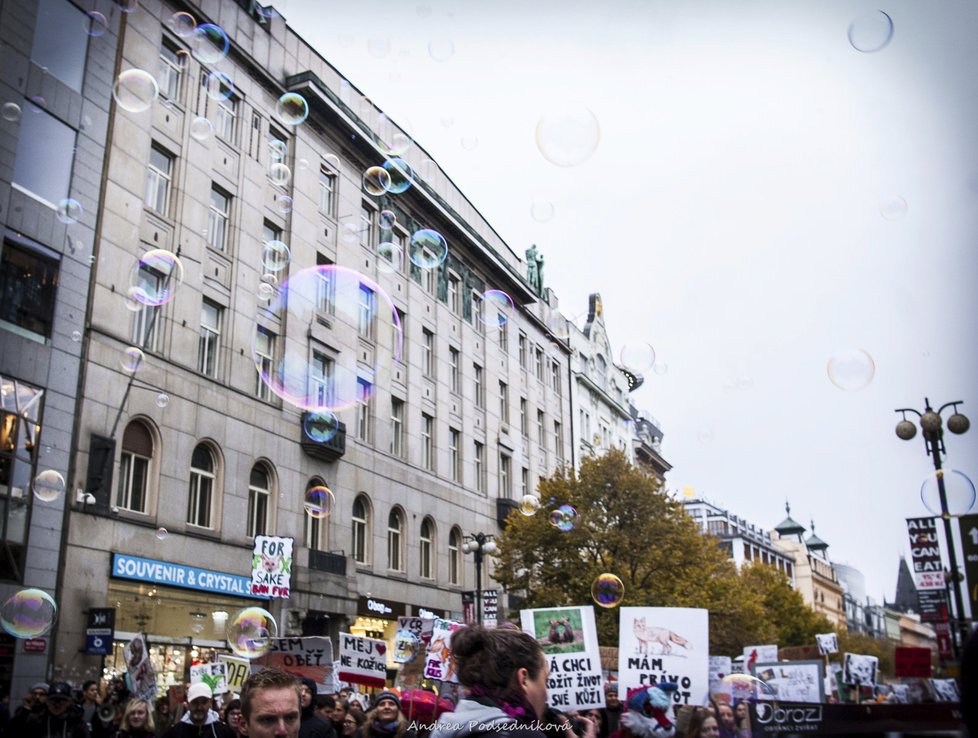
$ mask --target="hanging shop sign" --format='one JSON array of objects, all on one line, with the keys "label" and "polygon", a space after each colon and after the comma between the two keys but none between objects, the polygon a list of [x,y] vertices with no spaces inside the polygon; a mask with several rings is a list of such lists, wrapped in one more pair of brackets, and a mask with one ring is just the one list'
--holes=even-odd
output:
[{"label": "hanging shop sign", "polygon": [[85,653],[91,655],[107,655],[111,653],[114,637],[115,608],[89,608],[87,618]]}]

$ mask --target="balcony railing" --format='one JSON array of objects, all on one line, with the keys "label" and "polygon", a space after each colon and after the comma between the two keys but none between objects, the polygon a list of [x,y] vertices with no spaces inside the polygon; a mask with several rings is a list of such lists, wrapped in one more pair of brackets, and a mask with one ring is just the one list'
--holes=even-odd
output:
[{"label": "balcony railing", "polygon": [[329,552],[310,549],[308,564],[309,568],[329,573],[345,576],[347,569],[347,559],[346,555]]},{"label": "balcony railing", "polygon": [[346,424],[338,421],[336,430],[327,440],[321,441],[314,440],[305,432],[306,420],[310,413],[303,413],[301,420],[301,446],[304,452],[309,455],[327,462],[333,462],[339,459],[345,454],[346,438]]}]

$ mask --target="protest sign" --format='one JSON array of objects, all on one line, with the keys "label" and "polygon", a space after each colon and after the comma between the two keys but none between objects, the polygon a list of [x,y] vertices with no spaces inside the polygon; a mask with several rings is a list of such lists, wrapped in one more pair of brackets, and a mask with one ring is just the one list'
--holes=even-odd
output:
[{"label": "protest sign", "polygon": [[898,677],[909,677],[930,678],[932,670],[932,653],[929,648],[919,647],[906,647],[896,646],[894,653],[894,675]]},{"label": "protest sign", "polygon": [[191,665],[190,670],[190,684],[203,682],[210,688],[213,695],[224,694],[229,691],[226,675],[226,664],[222,662],[215,663],[206,663]]},{"label": "protest sign", "polygon": [[547,681],[548,703],[561,711],[581,710],[605,707],[602,671],[593,608],[582,606],[525,610],[521,611],[521,624],[524,631],[532,635],[542,647],[549,664],[549,676]]},{"label": "protest sign", "polygon": [[709,656],[708,675],[710,695],[713,699],[728,702],[732,702],[732,696],[729,686],[729,682],[725,684],[723,680],[732,673],[732,658],[725,656]]},{"label": "protest sign", "polygon": [[270,638],[270,651],[259,661],[253,662],[253,670],[257,672],[267,667],[274,667],[300,677],[307,677],[317,683],[317,693],[328,693],[333,691],[333,653],[332,642],[326,637],[317,636],[311,637]]},{"label": "protest sign", "polygon": [[922,517],[920,518],[907,518],[907,524],[914,581],[917,590],[944,590],[946,586],[939,539],[937,517]]},{"label": "protest sign", "polygon": [[878,658],[874,656],[850,653],[845,653],[844,657],[842,683],[849,685],[874,687],[877,681]]},{"label": "protest sign", "polygon": [[348,683],[380,688],[384,688],[386,681],[386,660],[387,644],[383,641],[340,632],[339,637],[339,652],[340,670],[338,674],[339,679]]},{"label": "protest sign", "polygon": [[218,661],[225,664],[226,683],[229,691],[238,694],[240,694],[243,683],[249,677],[251,663],[248,659],[236,657],[225,654],[218,654]]},{"label": "protest sign", "polygon": [[424,677],[443,681],[458,682],[451,658],[451,649],[450,645],[452,633],[463,625],[460,623],[440,618],[435,618],[433,623],[431,639],[425,655]]},{"label": "protest sign", "polygon": [[260,535],[255,537],[252,562],[251,594],[275,598],[289,598],[294,538]]},{"label": "protest sign", "polygon": [[796,702],[815,703],[824,702],[824,664],[820,659],[809,661],[792,661],[755,664],[755,675],[763,681],[772,690],[767,697]]},{"label": "protest sign", "polygon": [[745,673],[752,674],[754,665],[759,662],[774,662],[779,661],[778,646],[773,644],[768,645],[763,645],[745,646],[743,650],[744,666]]},{"label": "protest sign", "polygon": [[151,701],[156,698],[156,673],[149,658],[149,654],[143,634],[138,634],[123,648],[123,656],[125,661],[130,690],[134,697]]},{"label": "protest sign", "polygon": [[620,611],[619,652],[619,696],[624,702],[629,688],[654,685],[659,682],[673,682],[679,684],[673,698],[677,704],[702,705],[707,696],[709,684],[709,642],[708,611],[704,609],[684,608],[622,607]]},{"label": "protest sign", "polygon": [[816,634],[816,639],[819,655],[828,655],[838,653],[838,637],[836,633],[827,633],[825,634]]}]

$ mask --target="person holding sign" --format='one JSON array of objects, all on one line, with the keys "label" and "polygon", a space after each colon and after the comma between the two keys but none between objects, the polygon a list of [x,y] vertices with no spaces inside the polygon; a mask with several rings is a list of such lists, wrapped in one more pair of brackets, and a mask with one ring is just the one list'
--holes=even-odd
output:
[{"label": "person holding sign", "polygon": [[454,713],[435,724],[430,738],[542,738],[540,723],[546,708],[549,667],[540,644],[529,634],[510,628],[489,629],[476,625],[455,630],[451,640],[451,648],[459,682],[468,689],[468,697],[460,700]]}]

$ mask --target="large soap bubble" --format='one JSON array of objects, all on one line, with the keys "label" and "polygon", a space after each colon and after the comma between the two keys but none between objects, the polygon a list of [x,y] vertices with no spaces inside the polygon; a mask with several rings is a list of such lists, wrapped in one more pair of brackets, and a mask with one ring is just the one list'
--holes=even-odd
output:
[{"label": "large soap bubble", "polygon": [[238,656],[249,659],[261,657],[268,653],[272,644],[272,640],[278,636],[277,624],[275,618],[265,609],[258,607],[249,607],[237,612],[227,626],[227,639],[229,648]]},{"label": "large soap bubble", "polygon": [[56,620],[58,609],[54,599],[47,593],[39,589],[30,588],[19,591],[6,600],[0,609],[0,624],[6,632],[15,637],[23,639],[39,637],[50,631]]}]

